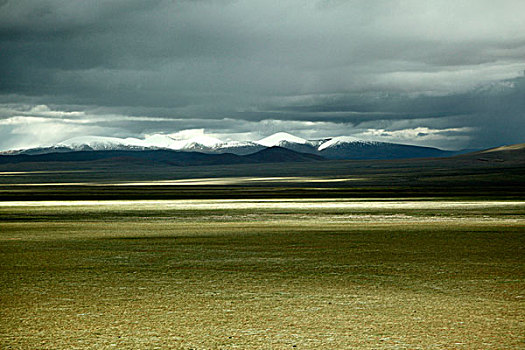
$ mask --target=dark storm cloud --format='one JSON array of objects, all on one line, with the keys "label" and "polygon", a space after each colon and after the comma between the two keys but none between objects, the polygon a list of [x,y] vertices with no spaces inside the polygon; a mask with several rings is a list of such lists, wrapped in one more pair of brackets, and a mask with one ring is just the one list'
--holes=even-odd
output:
[{"label": "dark storm cloud", "polygon": [[[0,0],[0,103],[4,103],[2,131],[4,148],[34,133],[19,118],[25,108],[41,121],[47,118],[56,125],[63,118],[48,111],[37,112],[33,107],[45,104],[50,111],[78,112],[75,132],[140,135],[150,132],[174,132],[185,129],[205,129],[213,133],[250,133],[263,135],[281,128],[307,136],[318,136],[313,129],[334,134],[357,134],[376,129],[394,132],[404,127],[411,130],[420,127],[443,130],[440,135],[455,133],[452,129],[471,130],[469,139],[462,138],[457,144],[486,146],[522,141],[524,88],[522,72],[525,68],[525,3],[519,0],[496,2],[483,0],[422,2],[418,1],[244,1],[100,0],[77,2],[62,0]],[[427,132],[419,130],[415,136],[428,139]]]}]

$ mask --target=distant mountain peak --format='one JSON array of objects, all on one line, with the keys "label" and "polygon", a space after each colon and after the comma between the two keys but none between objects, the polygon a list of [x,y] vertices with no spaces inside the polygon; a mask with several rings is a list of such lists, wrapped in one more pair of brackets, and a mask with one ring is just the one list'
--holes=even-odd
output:
[{"label": "distant mountain peak", "polygon": [[347,136],[338,136],[340,137],[335,137],[319,145],[318,150],[321,151],[327,148],[332,147],[338,144],[344,143],[363,142],[358,139],[353,137]]},{"label": "distant mountain peak", "polygon": [[291,143],[303,144],[307,144],[308,141],[304,139],[290,134],[285,132],[279,132],[272,135],[262,139],[258,141],[256,141],[257,143],[267,147],[279,146],[286,142]]}]

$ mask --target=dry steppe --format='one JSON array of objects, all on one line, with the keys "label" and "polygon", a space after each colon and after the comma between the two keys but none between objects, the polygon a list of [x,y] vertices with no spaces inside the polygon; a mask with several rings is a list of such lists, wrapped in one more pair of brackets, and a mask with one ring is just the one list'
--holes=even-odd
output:
[{"label": "dry steppe", "polygon": [[443,199],[430,198],[394,199],[337,199],[106,201],[0,202],[0,349],[478,349],[516,349],[525,347],[525,253],[525,202],[517,200]]}]

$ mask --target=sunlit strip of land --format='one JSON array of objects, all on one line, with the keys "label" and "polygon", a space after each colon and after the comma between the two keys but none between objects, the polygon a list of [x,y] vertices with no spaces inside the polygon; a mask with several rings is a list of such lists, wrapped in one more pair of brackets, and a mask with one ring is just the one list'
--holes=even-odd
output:
[{"label": "sunlit strip of land", "polygon": [[316,177],[229,177],[227,178],[206,178],[194,179],[174,180],[170,180],[147,182],[133,182],[114,184],[117,185],[134,185],[139,186],[148,185],[231,185],[257,183],[293,183],[297,182],[306,183],[322,183],[356,181],[361,181],[365,178],[338,178]]},{"label": "sunlit strip of land", "polygon": [[[9,184],[9,186],[83,186],[87,185],[92,186],[163,186],[170,185],[191,186],[214,185],[242,185],[258,183],[266,183],[270,184],[279,183],[337,183],[355,181],[362,181],[366,179],[362,177],[340,177],[336,178],[324,177],[221,177],[218,178],[175,179],[171,180],[146,181],[114,182],[105,183],[91,182],[63,182],[25,183]],[[4,173],[5,176],[13,176],[27,174],[24,172],[16,173]]]},{"label": "sunlit strip of land", "polygon": [[517,200],[438,200],[434,199],[404,200],[384,198],[358,199],[318,199],[222,199],[184,200],[107,200],[101,201],[97,200],[47,201],[0,201],[0,207],[41,207],[84,206],[109,207],[120,206],[132,209],[146,209],[150,208],[161,209],[193,210],[224,209],[262,209],[266,208],[283,209],[321,209],[325,208],[360,209],[459,209],[518,206],[525,206],[525,201]]}]

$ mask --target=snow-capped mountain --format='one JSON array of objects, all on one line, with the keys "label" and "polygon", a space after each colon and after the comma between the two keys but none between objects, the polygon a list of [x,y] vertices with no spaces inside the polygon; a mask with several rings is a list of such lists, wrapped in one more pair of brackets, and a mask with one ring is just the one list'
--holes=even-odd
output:
[{"label": "snow-capped mountain", "polygon": [[383,142],[369,141],[363,141],[353,137],[345,136],[312,140],[307,140],[282,131],[257,141],[225,141],[206,135],[200,135],[187,139],[176,139],[168,135],[160,134],[148,135],[144,139],[95,136],[87,136],[71,138],[46,148],[36,148],[23,150],[3,152],[5,154],[39,154],[78,151],[100,151],[117,150],[124,151],[161,150],[171,150],[214,154],[231,153],[237,155],[248,155],[270,147],[280,147],[303,153],[318,155],[328,159],[385,159],[423,157],[433,157],[451,155],[451,153],[434,148],[396,144]]},{"label": "snow-capped mountain", "polygon": [[73,150],[130,150],[153,149],[189,150],[195,150],[213,148],[224,143],[216,138],[204,135],[199,136],[184,140],[177,140],[167,135],[159,134],[146,136],[144,139],[130,138],[124,138],[93,136],[76,137],[58,143],[53,147],[66,148]]},{"label": "snow-capped mountain", "polygon": [[224,142],[219,139],[212,137],[204,135],[196,137],[195,137],[188,140],[183,140],[181,145],[183,146],[180,149],[190,150],[189,149],[204,147],[209,148],[214,148],[224,143]]},{"label": "snow-capped mountain", "polygon": [[279,132],[256,142],[267,147],[273,147],[277,146],[293,150],[297,152],[314,154],[318,154],[319,150],[318,148],[326,141],[330,140],[330,138],[319,140],[307,140],[290,134],[285,132]]},{"label": "snow-capped mountain", "polygon": [[322,143],[317,147],[318,151],[321,151],[328,148],[347,143],[363,142],[353,137],[345,136],[339,136],[341,137],[336,137],[329,139],[326,141]]},{"label": "snow-capped mountain", "polygon": [[282,146],[288,143],[304,144],[308,144],[308,141],[285,132],[279,132],[272,135],[255,142],[259,144],[267,147]]},{"label": "snow-capped mountain", "polygon": [[138,150],[148,148],[148,143],[144,140],[133,138],[127,138],[125,139],[113,137],[91,136],[84,136],[80,137],[76,137],[62,141],[52,147],[59,148],[68,148],[75,151],[92,150],[98,150],[96,151],[105,150],[130,149],[136,149]]}]

